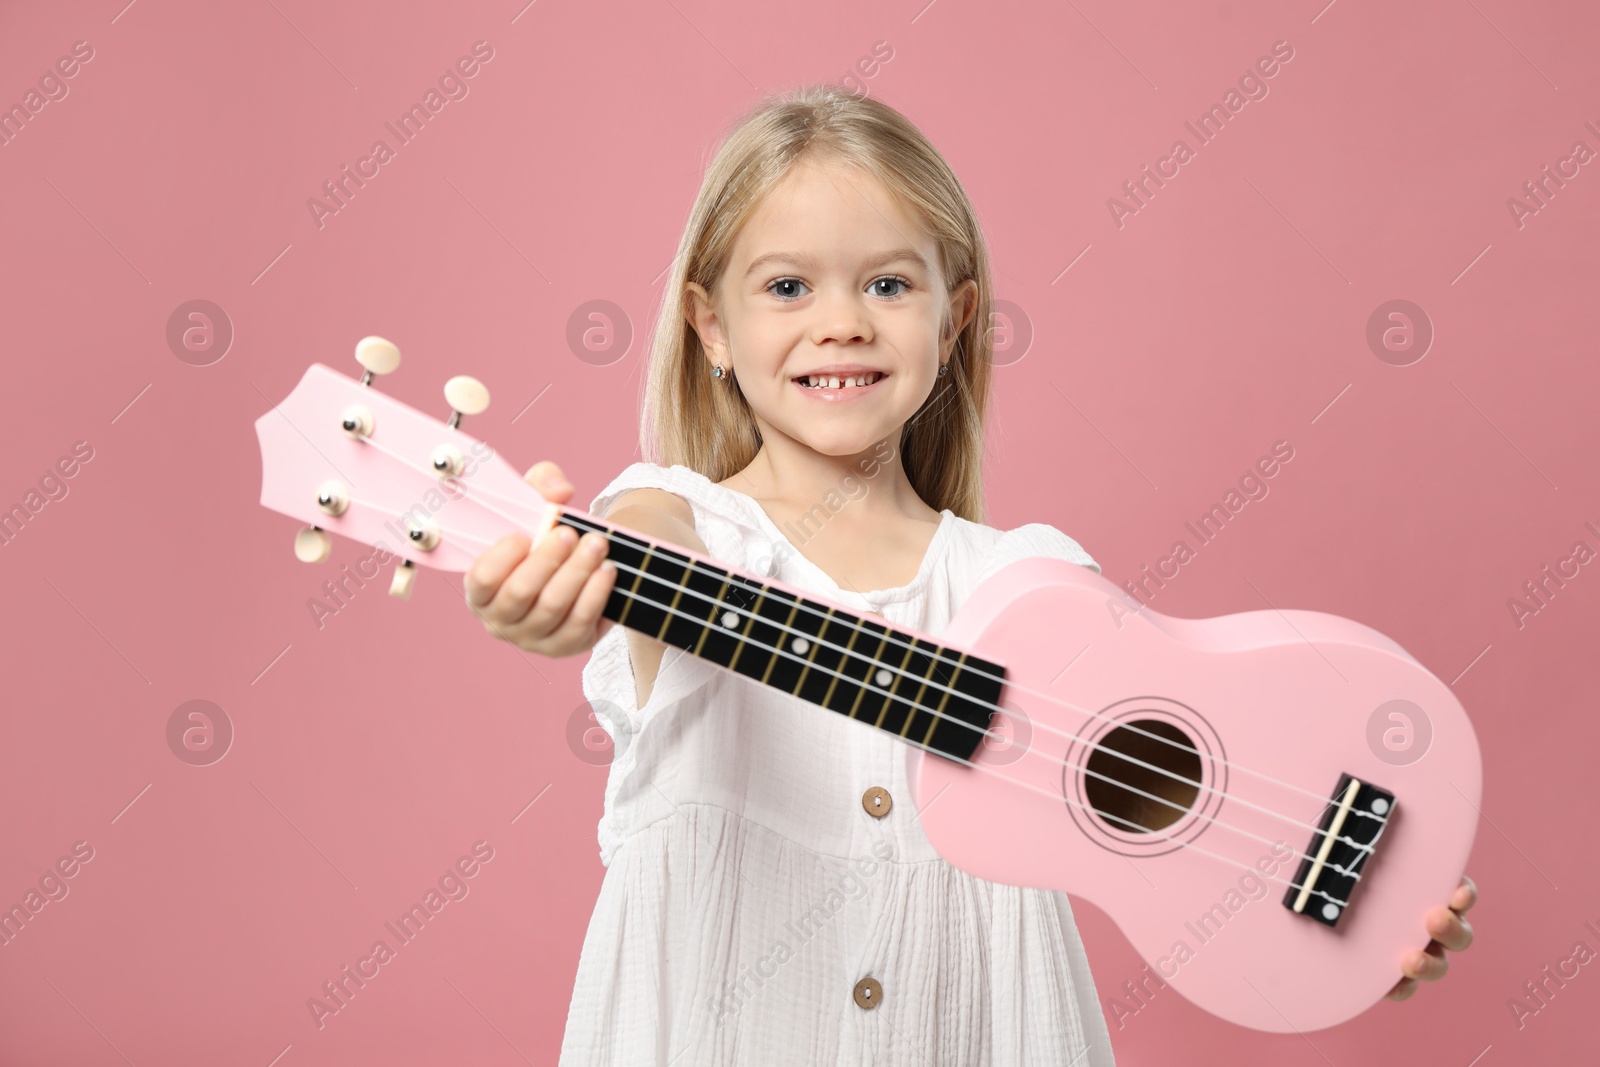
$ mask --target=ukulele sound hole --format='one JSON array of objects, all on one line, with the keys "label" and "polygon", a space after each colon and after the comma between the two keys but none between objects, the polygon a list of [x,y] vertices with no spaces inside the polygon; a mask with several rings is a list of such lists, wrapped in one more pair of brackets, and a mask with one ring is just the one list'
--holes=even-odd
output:
[{"label": "ukulele sound hole", "polygon": [[1128,833],[1148,833],[1164,829],[1189,812],[1198,796],[1201,777],[1201,759],[1189,736],[1175,724],[1153,719],[1140,719],[1114,729],[1099,740],[1088,759],[1084,788],[1091,805],[1113,829]]}]

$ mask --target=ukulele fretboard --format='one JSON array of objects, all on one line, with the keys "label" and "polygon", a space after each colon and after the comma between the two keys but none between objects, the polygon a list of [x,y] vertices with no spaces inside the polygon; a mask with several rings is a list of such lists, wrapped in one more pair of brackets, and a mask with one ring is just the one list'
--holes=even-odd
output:
[{"label": "ukulele fretboard", "polygon": [[961,650],[947,648],[837,607],[799,597],[746,576],[693,559],[666,546],[585,517],[562,514],[557,522],[583,532],[599,530],[609,537],[608,556],[618,567],[615,585],[602,614],[606,618],[775,689],[885,731],[932,752],[964,760],[971,760],[997,707],[1004,682],[1005,668]]}]

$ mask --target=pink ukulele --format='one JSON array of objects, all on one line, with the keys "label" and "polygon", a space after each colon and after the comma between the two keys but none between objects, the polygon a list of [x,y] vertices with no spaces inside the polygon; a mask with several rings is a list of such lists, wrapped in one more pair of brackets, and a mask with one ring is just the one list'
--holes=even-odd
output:
[{"label": "pink ukulele", "polygon": [[1344,1022],[1376,1003],[1399,978],[1402,956],[1427,944],[1424,913],[1449,899],[1466,865],[1478,819],[1482,763],[1471,723],[1451,690],[1388,637],[1348,619],[1307,610],[1255,611],[1208,619],[1175,619],[1138,606],[1105,577],[1062,559],[1021,559],[979,587],[939,637],[892,626],[791,585],[721,567],[715,561],[543,499],[502,459],[456,426],[488,405],[488,392],[472,378],[452,378],[444,391],[454,411],[447,426],[367,386],[399,364],[399,350],[379,337],[358,344],[362,382],[313,364],[292,394],[256,422],[263,461],[262,505],[313,524],[296,537],[296,554],[311,562],[328,557],[331,530],[398,556],[392,593],[408,597],[416,563],[461,572],[502,535],[522,529],[537,541],[558,524],[605,533],[619,574],[603,616],[751,679],[904,739],[923,830],[946,861],[990,882],[1070,891],[1107,911],[1159,977],[1207,1012],[1260,1031],[1311,1031]]}]

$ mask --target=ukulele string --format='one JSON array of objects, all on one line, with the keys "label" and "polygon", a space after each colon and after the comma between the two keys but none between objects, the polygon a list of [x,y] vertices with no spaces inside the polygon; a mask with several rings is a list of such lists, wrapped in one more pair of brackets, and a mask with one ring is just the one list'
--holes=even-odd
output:
[{"label": "ukulele string", "polygon": [[[1014,692],[1033,696],[1051,704],[1084,714],[1095,720],[1111,722],[1109,717],[1000,676],[995,675],[980,668],[961,667],[972,675],[1005,684]],[[1249,775],[1258,779],[1327,804],[1330,800],[1314,792],[1249,768],[1234,764],[1220,757],[1208,755],[1204,757],[1212,762]],[[623,540],[635,549],[650,547],[638,538],[573,515],[562,506],[563,516],[576,526],[582,524],[588,531],[601,533],[610,540]],[[1193,751],[1180,742],[1129,724],[1119,724],[1122,729],[1167,746],[1187,751]],[[514,507],[530,507],[525,502],[508,497],[486,488],[459,483],[469,494],[476,493],[494,498]],[[480,500],[479,504],[511,522],[525,524],[527,520],[508,515]],[[1139,763],[1143,767],[1185,782],[1193,781],[1149,764]],[[1047,724],[1040,724],[1044,729],[1068,740],[1081,741],[1081,737],[1067,734]],[[899,640],[891,630],[888,636],[892,647],[909,650],[913,647]],[[1352,815],[1381,821],[1382,817],[1366,811],[1351,811]],[[394,459],[428,474],[427,468],[418,468],[407,460],[385,449]],[[827,618],[810,605],[802,603],[798,606],[815,617]],[[935,654],[931,658],[942,665],[953,666],[943,655]],[[833,642],[817,638],[822,643],[838,651],[850,653]],[[929,680],[928,684],[952,693],[951,689]],[[685,590],[703,599],[716,601],[694,590]],[[654,575],[645,575],[655,582],[663,582]],[[904,674],[898,668],[888,667],[893,671]],[[1124,756],[1132,762],[1140,762]]]},{"label": "ukulele string", "polygon": [[[1036,793],[1053,803],[1060,801],[1094,816],[1124,824],[1135,833],[1153,836],[1241,870],[1255,873],[1265,880],[1275,882],[1297,891],[1308,888],[1292,880],[1261,873],[1258,867],[1208,850],[1170,834],[1152,830],[1132,820],[1098,809],[1069,797],[1022,780],[990,767],[932,749],[909,738],[901,738],[907,743],[941,758],[947,759],[996,778],[1006,784],[1023,788]],[[1215,825],[1251,837],[1275,847],[1280,844],[1287,846],[1287,842],[1274,841],[1203,814],[1195,813]],[[1067,769],[1080,770],[1101,778],[1105,776],[1062,760],[1056,760],[1041,754],[1039,758]],[[944,713],[927,708],[918,708],[935,716],[983,733],[987,732]],[[1310,893],[1342,908],[1347,907],[1349,903],[1318,889],[1309,889]],[[800,662],[805,662],[801,657],[780,648],[776,648],[752,641],[753,647],[775,652]],[[1359,873],[1351,872],[1336,864],[1325,861],[1323,865],[1357,881],[1362,877]],[[448,532],[453,536],[486,544],[491,543],[457,530],[447,530],[441,526],[441,533]],[[1363,846],[1347,838],[1338,837],[1359,850],[1369,851],[1377,844],[1377,838],[1369,845]],[[814,664],[809,665],[815,669],[847,681],[855,681],[846,676]],[[1140,794],[1185,812],[1189,809],[1149,794]],[[1292,858],[1314,860],[1309,854],[1291,850]],[[674,613],[692,621],[699,622],[694,616],[672,609]],[[1296,823],[1320,835],[1326,835],[1326,831]],[[1106,778],[1120,787],[1138,793],[1115,779]],[[622,563],[618,569],[633,570]],[[1190,779],[1181,779],[1190,784],[1196,784]],[[1292,822],[1288,816],[1277,816]],[[1234,797],[1238,803],[1248,803]],[[1380,827],[1379,838],[1383,834]]]},{"label": "ukulele string", "polygon": [[[1086,812],[1123,823],[1141,833],[1155,833],[1135,822],[1100,810],[1047,790],[1042,789],[987,767],[931,749],[909,738],[902,738],[917,747],[997,777],[1003,781],[1030,789],[1052,800],[1060,799]],[[1309,824],[1300,822],[1287,815],[1272,811],[1233,795],[1135,759],[1111,749],[1104,749],[1107,753],[1167,775],[1185,783],[1232,800],[1309,831],[1315,836],[1327,836],[1327,832]],[[1065,760],[1053,758],[1040,753],[1040,757],[1049,763],[1107,781],[1121,789],[1172,808],[1180,813],[1188,813],[1191,808],[1136,788],[1115,778]],[[848,682],[860,684],[844,674],[808,661],[799,655],[779,647],[769,646],[751,639],[751,646],[784,656],[818,671]],[[891,693],[890,698],[897,698],[911,706],[913,710],[922,710],[937,718],[952,722],[961,727],[987,735],[988,731],[950,715],[918,704]],[[1213,816],[1197,812],[1196,816],[1224,829],[1275,846],[1278,842],[1222,821]],[[1169,834],[1158,834],[1162,839],[1173,841],[1183,847],[1193,848],[1198,852],[1238,866],[1242,869],[1253,869],[1247,865],[1222,857],[1176,838]],[[463,531],[440,527],[440,533],[486,545],[492,543]],[[1336,839],[1344,841],[1359,852],[1369,852],[1376,846],[1376,838],[1367,846],[1337,834]],[[1324,865],[1359,882],[1361,875],[1335,863],[1324,861]],[[662,580],[646,572],[613,560],[618,568],[658,582]],[[670,608],[664,609],[699,625],[704,625],[704,621],[689,613]],[[970,702],[993,711],[1003,709],[977,701]],[[1342,907],[1345,903],[1318,891],[1314,891]],[[1295,858],[1312,860],[1311,855],[1294,851]],[[376,507],[369,502],[354,499],[350,502],[369,507]],[[715,600],[693,590],[685,590],[709,601]],[[1298,890],[1302,887],[1281,879],[1275,879]],[[791,633],[800,632],[784,627],[777,627]]]},{"label": "ukulele string", "polygon": [[[1301,822],[1287,815],[1272,810],[1206,785],[1199,783],[1194,780],[1137,759],[1110,748],[1106,748],[1102,750],[1123,760],[1140,766],[1198,789],[1217,794],[1225,798],[1231,798],[1237,803],[1253,808],[1273,817],[1290,823],[1302,829],[1309,830],[1315,836],[1326,836],[1326,832],[1310,824]],[[1124,790],[1157,802],[1185,813],[1190,808],[1135,788],[1120,781],[1084,767],[1071,764],[1064,760],[1057,761],[1062,767],[1081,771],[1086,774],[1111,782]],[[1081,708],[1020,686],[1015,686],[1016,690],[1033,692],[1050,703],[1085,714],[1091,718],[1112,722],[1110,718],[1085,708]],[[930,708],[921,708],[936,717],[957,723],[959,726],[987,735],[989,731],[985,729]],[[613,564],[620,568],[671,588],[676,588],[658,577],[613,560]],[[871,658],[818,637],[815,640],[844,654],[872,662]],[[511,522],[520,524],[525,521],[504,513],[487,502],[478,500],[480,506]],[[364,436],[365,440],[404,465],[416,467],[407,460],[369,438]],[[958,698],[967,699],[949,687],[928,679],[920,679],[925,686],[930,685]],[[1068,740],[1082,743],[1082,738],[1051,727],[1047,724],[1039,724],[1046,730]],[[1256,836],[1258,840],[1271,843],[1269,839],[1251,834],[1247,831],[1218,822],[1208,816],[1200,815],[1215,823],[1249,836]],[[684,586],[683,590],[700,599],[716,604],[720,603],[717,599]],[[780,648],[773,648],[757,643],[756,647],[779,653],[801,662],[808,662]],[[667,609],[672,613],[688,619],[697,625],[705,625],[706,621],[675,609]],[[1338,837],[1359,851],[1370,852],[1372,845],[1364,846],[1342,835]],[[454,536],[463,537],[487,546],[490,542],[468,535],[461,531],[449,531]],[[1153,734],[1146,735],[1189,752],[1195,751],[1170,740]],[[785,626],[774,625],[781,631],[802,636],[810,640],[812,636]],[[1322,801],[1325,806],[1332,802],[1327,799],[1318,797],[1315,793],[1296,787],[1288,787]],[[847,676],[826,668],[821,668],[824,672],[849,682],[856,682]],[[999,678],[977,669],[969,669],[973,674],[1005,682],[1003,677]],[[970,702],[991,711],[1004,711],[1000,707],[977,701]],[[1205,758],[1228,767],[1236,766],[1227,761],[1208,754]],[[1242,767],[1235,768],[1270,781],[1276,781],[1266,776]],[[911,677],[908,673],[899,668],[888,668],[903,678]],[[929,657],[936,662],[949,664],[941,656],[936,655]],[[458,481],[457,485],[466,489],[469,494],[476,489]],[[484,495],[495,496],[499,499],[506,499],[491,491],[481,490]],[[1132,732],[1144,734],[1147,733],[1134,727],[1122,726]],[[1331,865],[1348,876],[1357,877],[1337,865]],[[1351,812],[1371,818],[1381,818],[1366,812]],[[575,523],[585,521],[568,514],[568,520]],[[916,701],[906,701],[915,711],[919,706]],[[429,475],[430,479],[438,477],[428,472],[425,468],[421,468],[421,472]],[[822,615],[804,604],[798,604],[815,614]],[[898,646],[909,650],[913,647],[897,642]],[[526,506],[518,502],[506,501],[517,506]],[[597,529],[604,537],[608,531]],[[364,506],[373,507],[374,505],[363,501]],[[890,692],[889,696],[893,698],[897,695]],[[808,665],[813,668],[817,668],[814,663]],[[1299,854],[1304,858],[1311,858],[1303,854]]]},{"label": "ukulele string", "polygon": [[[1138,759],[1110,748],[1099,749],[1127,762],[1131,763],[1198,789],[1224,797],[1233,799],[1235,802],[1262,812],[1272,817],[1292,824],[1301,829],[1310,831],[1314,838],[1327,836],[1327,832],[1308,823],[1302,822],[1292,817],[1232,795],[1226,792]],[[1064,760],[1054,760],[1060,765],[1109,782],[1128,792],[1181,812],[1190,811],[1188,807],[1136,788],[1117,779],[1092,770],[1085,766],[1079,766]],[[771,648],[758,642],[753,642],[756,646],[785,656],[798,662],[805,663],[810,667],[852,683],[856,681],[841,673],[825,668],[820,668],[781,648]],[[988,730],[931,708],[921,708],[935,717],[956,723],[963,728],[988,735]],[[1085,714],[1091,718],[1111,722],[1109,717],[1039,694],[1049,702]],[[658,577],[614,560],[613,564],[622,569],[671,588],[676,588]],[[1202,818],[1247,836],[1253,836],[1258,840],[1271,844],[1271,840],[1230,825],[1219,822],[1213,817],[1197,813]],[[861,653],[856,653],[819,637],[817,641],[842,653],[872,663],[872,659]],[[506,514],[487,502],[478,499],[478,505],[511,522],[520,524],[526,521]],[[947,686],[928,679],[921,679],[924,685],[943,690],[946,694],[954,695],[961,699],[969,699]],[[1046,724],[1040,724],[1044,729],[1070,741],[1082,743],[1082,738],[1051,727]],[[461,537],[487,546],[490,542],[458,530],[440,530],[456,537]],[[1370,852],[1372,845],[1364,846],[1347,837],[1336,835],[1338,839],[1344,841],[1352,847],[1362,852]],[[705,625],[706,621],[669,607],[668,612],[690,620],[697,625]],[[720,603],[717,599],[684,586],[683,590],[700,599],[715,604]],[[801,636],[811,640],[811,636],[786,626],[780,626],[773,624],[780,631]],[[410,465],[408,461],[383,446],[378,445],[379,450],[384,452],[403,464]],[[978,706],[986,708],[991,711],[1004,711],[1000,707],[979,701],[968,701]],[[1225,766],[1234,766],[1227,761],[1208,754],[1204,757],[1214,763],[1219,763]],[[903,669],[890,667],[889,669],[903,678],[911,678]],[[921,706],[916,701],[899,697],[915,710]],[[1333,866],[1342,873],[1352,877],[1359,877],[1333,863]],[[986,673],[972,668],[972,673],[981,676],[994,678]],[[948,664],[942,656],[930,656],[936,662]],[[1133,727],[1123,727],[1139,734],[1145,732]],[[374,507],[376,506],[365,501],[359,501],[363,506]],[[584,521],[569,515],[568,520],[576,522]],[[1314,798],[1316,795],[1305,790],[1298,790]],[[471,487],[465,487],[465,483],[456,482],[457,485],[467,488],[471,493]],[[1324,798],[1316,798],[1323,801],[1325,806],[1331,802]],[[1167,739],[1159,738],[1169,744],[1176,744]],[[898,695],[891,692],[888,696],[893,699]],[[370,438],[363,438],[370,443],[377,444]],[[1241,767],[1237,769],[1250,773],[1247,769]],[[1184,748],[1185,751],[1193,752],[1196,750]],[[909,650],[911,646],[899,644]],[[1354,812],[1354,814],[1368,814],[1363,812]],[[1302,858],[1311,858],[1302,853]],[[1016,687],[1021,690],[1026,687]],[[425,469],[421,473],[428,473]],[[430,479],[436,476],[429,475]],[[1151,737],[1160,737],[1152,734]]]},{"label": "ukulele string", "polygon": [[[1022,693],[1037,697],[1048,704],[1053,704],[1060,707],[1082,713],[1095,720],[1104,721],[1112,721],[1109,717],[1093,710],[1086,708],[1068,701],[1064,701],[1047,693],[1016,682],[1009,680],[1001,675],[997,675],[975,667],[963,667],[963,670],[980,678],[986,678],[991,681],[1001,681],[1009,688],[1013,689],[1014,693]],[[1228,760],[1212,755],[1206,755],[1206,759],[1244,774],[1250,774],[1250,776],[1273,785],[1277,785],[1283,789],[1290,790],[1323,803],[1330,803],[1327,798],[1312,791],[1284,781],[1252,769],[1245,766],[1236,765]],[[638,538],[606,526],[601,525],[597,522],[590,522],[584,518],[579,518],[578,515],[569,514],[563,506],[563,517],[575,526],[580,526],[591,533],[599,533],[612,541],[621,541],[629,545],[635,549],[644,549],[651,546],[646,542],[641,541]],[[1164,737],[1133,725],[1127,725],[1123,723],[1122,728],[1131,733],[1137,734],[1148,739],[1175,749],[1190,750],[1187,746],[1178,741],[1174,741],[1169,737]],[[1178,777],[1179,781],[1189,782],[1193,780],[1185,777],[1177,776],[1164,769],[1153,766],[1148,763],[1141,763],[1141,766],[1161,774],[1165,774],[1169,777]],[[907,651],[912,651],[912,647],[897,637],[892,629],[889,636],[891,648],[896,648],[907,649]],[[1045,725],[1045,729],[1057,734],[1068,741],[1082,741],[1082,737],[1064,733],[1058,729],[1051,728],[1051,726]],[[519,501],[511,501],[500,494],[485,490],[486,496],[490,496],[518,507],[527,507]],[[800,603],[800,607],[809,614],[830,621],[829,616],[825,616],[817,609],[804,603]],[[825,638],[810,638],[810,640],[819,640],[821,643],[849,655],[848,650],[839,645],[835,645],[834,641],[830,641]],[[1351,811],[1353,815],[1363,817],[1363,819],[1381,819],[1381,817],[1367,811]],[[707,600],[715,602],[714,598],[707,597],[703,593],[699,593],[698,590],[686,589],[686,592],[692,593],[702,600]],[[955,690],[930,681],[934,688],[940,688],[949,693],[955,694]],[[502,512],[495,512],[510,522],[517,522],[517,518],[512,515],[507,515]],[[932,656],[939,664],[950,665],[945,656]],[[646,577],[650,577],[651,581],[661,582],[661,584],[668,584],[652,574],[646,574]],[[484,507],[491,510],[496,510],[481,501],[477,501]],[[902,673],[897,669],[890,667],[891,670],[896,670],[896,673]],[[755,592],[755,590],[746,589],[746,592]],[[1240,803],[1248,803],[1248,801],[1240,801]],[[633,568],[629,568],[631,572]]]}]

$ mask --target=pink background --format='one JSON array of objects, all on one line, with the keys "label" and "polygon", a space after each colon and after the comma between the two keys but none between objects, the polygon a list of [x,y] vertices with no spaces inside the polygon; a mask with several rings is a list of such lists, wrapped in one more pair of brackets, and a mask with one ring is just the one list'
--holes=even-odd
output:
[{"label": "pink background", "polygon": [[[260,508],[255,421],[317,360],[348,371],[356,339],[382,333],[407,354],[383,389],[442,417],[444,378],[469,372],[489,383],[495,406],[466,426],[520,466],[554,457],[588,499],[633,458],[643,341],[705,160],[724,128],[766,90],[847,78],[920,124],[962,177],[989,234],[1009,338],[991,430],[991,525],[1051,522],[1080,540],[1119,583],[1151,565],[1279,439],[1295,458],[1152,603],[1167,615],[1208,616],[1278,604],[1344,614],[1388,633],[1455,688],[1475,720],[1487,759],[1484,814],[1470,871],[1482,888],[1477,944],[1441,984],[1308,1039],[1238,1031],[1165,992],[1112,1030],[1119,1064],[1552,1063],[1589,1055],[1600,979],[1589,965],[1520,1026],[1506,1003],[1600,924],[1600,863],[1592,834],[1600,574],[1592,563],[1519,629],[1506,601],[1600,526],[1594,319],[1600,164],[1589,163],[1520,227],[1506,201],[1600,126],[1595,10],[1579,2],[1275,3],[877,4],[567,3],[102,2],[10,5],[0,19],[0,104],[21,98],[80,39],[95,55],[0,153],[6,372],[0,507],[16,504],[81,440],[94,455],[0,553],[5,669],[0,903],[18,902],[78,840],[95,853],[0,955],[0,1063],[13,1064],[554,1063],[582,937],[602,875],[595,836],[605,772],[569,746],[583,657],[550,662],[488,639],[449,580],[426,571],[410,604],[389,599],[382,576],[318,629],[306,604],[333,573],[292,559],[293,521]],[[478,840],[494,849],[469,888],[320,1030],[306,1004]],[[480,39],[494,58],[344,209],[317,226],[305,204]],[[1106,202],[1150,164],[1280,39],[1295,50],[1255,100],[1119,229]],[[194,767],[168,748],[167,721],[186,700],[218,704],[236,733],[225,759]],[[1420,305],[1436,333],[1422,360],[1396,367],[1368,348],[1367,319],[1395,298]],[[236,335],[222,359],[196,367],[168,347],[168,317],[196,298],[220,305]],[[1104,1004],[1142,967],[1105,914],[1078,906]],[[623,309],[632,345],[578,359],[568,321],[594,299]],[[354,564],[367,550],[340,541],[333,562]]]}]

